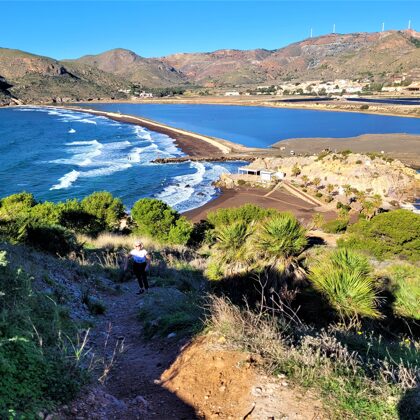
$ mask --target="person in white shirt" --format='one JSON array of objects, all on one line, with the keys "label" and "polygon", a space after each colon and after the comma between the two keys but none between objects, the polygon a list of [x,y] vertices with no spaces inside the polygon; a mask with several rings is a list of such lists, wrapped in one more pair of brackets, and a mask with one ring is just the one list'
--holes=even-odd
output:
[{"label": "person in white shirt", "polygon": [[131,250],[128,255],[125,262],[124,270],[127,270],[128,262],[131,257],[133,260],[133,270],[136,277],[138,281],[140,289],[136,294],[141,294],[148,290],[149,287],[147,277],[147,273],[149,270],[151,259],[146,249],[145,250],[141,241],[135,241],[134,245],[134,249]]}]

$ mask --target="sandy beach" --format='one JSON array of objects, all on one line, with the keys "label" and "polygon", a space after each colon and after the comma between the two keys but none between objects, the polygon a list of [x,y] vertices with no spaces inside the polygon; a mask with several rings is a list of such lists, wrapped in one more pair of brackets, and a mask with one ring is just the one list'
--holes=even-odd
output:
[{"label": "sandy beach", "polygon": [[[226,208],[239,207],[245,204],[251,203],[266,208],[273,208],[282,211],[291,211],[301,222],[308,223],[315,211],[320,211],[312,205],[283,190],[277,190],[272,193],[268,189],[245,187],[239,187],[235,189],[222,189],[221,194],[216,198],[202,206],[196,209],[183,213],[187,218],[194,222],[206,219],[208,213],[216,210],[220,208]],[[336,214],[332,211],[323,212],[325,220],[330,220],[335,218]]]},{"label": "sandy beach", "polygon": [[113,120],[126,123],[139,125],[153,131],[165,134],[174,139],[178,147],[187,155],[193,157],[206,157],[211,158],[231,154],[238,154],[251,152],[253,149],[225,140],[203,135],[163,124],[146,118],[111,112],[105,112],[87,108],[81,108],[73,107],[60,107],[63,108],[69,108],[74,111],[83,112],[106,117]]}]

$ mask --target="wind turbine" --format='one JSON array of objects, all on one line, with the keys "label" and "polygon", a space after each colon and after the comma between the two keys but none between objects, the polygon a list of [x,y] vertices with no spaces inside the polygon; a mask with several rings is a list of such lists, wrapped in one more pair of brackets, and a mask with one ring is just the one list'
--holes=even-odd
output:
[{"label": "wind turbine", "polygon": [[408,30],[412,29],[411,28],[411,18],[408,22]]},{"label": "wind turbine", "polygon": [[333,27],[333,34],[335,34],[336,30],[336,25],[334,22]]},{"label": "wind turbine", "polygon": [[311,27],[310,32],[310,38],[314,37],[313,36],[313,30]]},{"label": "wind turbine", "polygon": [[382,32],[384,32],[384,29],[385,25],[386,24],[382,23]]}]

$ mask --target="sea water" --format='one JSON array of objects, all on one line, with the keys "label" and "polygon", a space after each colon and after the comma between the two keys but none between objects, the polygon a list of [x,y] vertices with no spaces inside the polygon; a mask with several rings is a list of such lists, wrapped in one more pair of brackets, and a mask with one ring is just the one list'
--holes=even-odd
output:
[{"label": "sea water", "polygon": [[292,109],[246,106],[208,105],[168,104],[136,104],[114,103],[112,104],[82,104],[85,106],[99,110],[117,112],[146,117],[172,126],[206,135],[228,140],[251,147],[267,147],[278,141],[290,138],[305,138],[328,137],[340,138],[357,136],[365,134],[401,133],[420,134],[420,119],[367,114],[351,112],[330,112],[314,110]]},{"label": "sea water", "polygon": [[176,146],[174,140],[166,135],[154,132],[140,126],[116,122],[104,117],[64,109],[44,107],[18,107],[16,108],[0,109],[0,197],[23,191],[32,192],[37,200],[61,201],[72,198],[82,198],[95,191],[105,190],[122,199],[125,205],[129,208],[139,199],[145,197],[154,197],[162,200],[181,212],[201,206],[216,196],[219,191],[211,184],[224,172],[236,171],[237,167],[244,164],[239,162],[225,163],[190,162],[171,164],[153,164],[152,160],[159,158],[183,156],[183,152]]}]

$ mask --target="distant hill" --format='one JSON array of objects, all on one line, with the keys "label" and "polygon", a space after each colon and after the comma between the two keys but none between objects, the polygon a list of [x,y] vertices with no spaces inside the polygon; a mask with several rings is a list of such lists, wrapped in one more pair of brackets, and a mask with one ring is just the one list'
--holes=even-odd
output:
[{"label": "distant hill", "polygon": [[165,87],[184,84],[188,81],[186,76],[177,70],[172,66],[158,59],[152,58],[144,58],[129,50],[123,49],[115,49],[96,55],[88,55],[75,60],[68,60],[63,62],[68,63],[81,63],[124,78],[132,82],[140,84],[147,87]]},{"label": "distant hill", "polygon": [[412,30],[371,33],[333,34],[311,38],[274,50],[257,49],[253,50],[221,50],[205,53],[181,53],[159,58],[145,58],[125,49],[115,49],[96,55],[88,55],[77,59],[60,61],[16,50],[0,48],[0,105],[18,100],[25,102],[60,102],[91,99],[126,98],[126,92],[134,84],[147,88],[196,85],[207,86],[220,86],[274,84],[286,81],[323,80],[329,81],[340,78],[357,79],[369,77],[373,81],[390,82],[394,76],[404,73],[410,78],[418,81],[420,77],[420,33]]},{"label": "distant hill", "polygon": [[304,40],[273,51],[263,50],[221,50],[209,53],[176,54],[161,58],[163,61],[181,71],[193,82],[200,84],[211,82],[219,84],[271,83],[287,80],[312,80],[317,79],[332,80],[338,78],[357,78],[369,75],[385,78],[389,74],[414,71],[420,67],[420,33],[412,30],[405,31],[388,31],[376,33],[332,34]]},{"label": "distant hill", "polygon": [[127,81],[93,67],[75,63],[62,63],[50,58],[27,53],[22,51],[0,48],[0,103],[10,102],[12,97],[26,103],[35,102],[60,102],[101,98],[122,97],[120,90],[130,86]]}]

